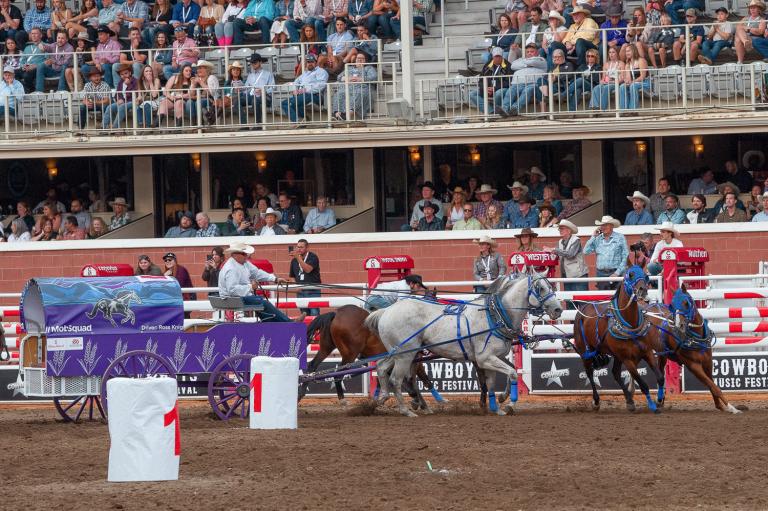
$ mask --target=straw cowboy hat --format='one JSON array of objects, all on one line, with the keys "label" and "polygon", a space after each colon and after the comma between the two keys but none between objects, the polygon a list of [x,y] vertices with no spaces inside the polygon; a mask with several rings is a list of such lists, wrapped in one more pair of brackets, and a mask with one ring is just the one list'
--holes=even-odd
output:
[{"label": "straw cowboy hat", "polygon": [[527,193],[529,190],[529,188],[518,181],[514,181],[512,185],[507,185],[508,189],[512,190],[516,188],[522,189],[523,193]]},{"label": "straw cowboy hat", "polygon": [[531,236],[531,238],[535,238],[539,235],[530,229],[531,228],[525,227],[527,228],[523,228],[519,234],[515,234],[514,237],[519,239],[523,236],[526,235]]},{"label": "straw cowboy hat", "polygon": [[673,223],[668,221],[664,221],[658,229],[659,232],[663,231],[667,231],[672,233],[675,238],[679,236],[679,231],[678,231]]},{"label": "straw cowboy hat", "polygon": [[272,215],[275,217],[276,221],[280,221],[280,220],[282,216],[281,212],[277,211],[270,207],[265,211],[264,216]]},{"label": "straw cowboy hat", "polygon": [[225,254],[242,253],[248,255],[252,254],[255,250],[254,247],[240,242],[231,244],[228,248],[227,247],[224,251]]},{"label": "straw cowboy hat", "polygon": [[109,205],[112,206],[117,205],[121,205],[127,207],[131,206],[129,205],[124,197],[115,197],[115,199],[114,200],[109,202]]},{"label": "straw cowboy hat", "polygon": [[208,70],[212,70],[215,68],[214,64],[206,60],[202,59],[201,59],[193,66],[196,68],[204,67],[210,69]]},{"label": "straw cowboy hat", "polygon": [[733,183],[729,181],[725,181],[727,182],[722,183],[717,186],[717,190],[719,194],[723,194],[726,187],[730,187],[737,196],[741,193],[739,188]]},{"label": "straw cowboy hat", "polygon": [[766,5],[763,0],[751,0],[747,6],[748,8],[754,6],[758,7],[761,11],[765,11],[766,7]]},{"label": "straw cowboy hat", "polygon": [[486,243],[495,248],[498,244],[495,240],[488,235],[482,235],[477,239],[473,240],[473,243],[478,244]]},{"label": "straw cowboy hat", "polygon": [[241,70],[245,69],[244,68],[241,62],[236,60],[236,61],[231,62],[228,67],[228,70],[231,70],[233,68],[237,68]]},{"label": "straw cowboy hat", "polygon": [[621,225],[620,221],[616,219],[609,215],[606,215],[601,218],[601,220],[597,220],[594,222],[596,226],[601,226],[606,224],[610,224],[614,226],[614,227],[618,227]]},{"label": "straw cowboy hat", "polygon": [[558,222],[558,223],[553,225],[553,227],[555,227],[559,229],[560,227],[564,227],[570,230],[573,234],[577,234],[578,232],[578,227],[567,219],[563,219]]},{"label": "straw cowboy hat", "polygon": [[566,21],[564,17],[555,10],[551,10],[548,15],[548,19],[556,19],[560,21],[561,25],[564,25]]},{"label": "straw cowboy hat", "polygon": [[475,195],[478,195],[486,193],[490,193],[494,196],[499,191],[491,186],[492,185],[486,184],[482,184],[480,188],[475,191]]},{"label": "straw cowboy hat", "polygon": [[547,179],[546,175],[543,172],[539,167],[535,166],[533,166],[527,174],[530,175],[534,174],[538,175],[541,179],[541,181],[546,181]]},{"label": "straw cowboy hat", "polygon": [[585,16],[590,17],[591,15],[591,11],[580,6],[578,6],[571,11],[571,15],[580,14],[584,14]]},{"label": "straw cowboy hat", "polygon": [[632,196],[626,196],[626,197],[630,202],[634,199],[641,199],[646,205],[646,206],[650,204],[650,199],[642,193],[639,191],[635,191]]}]

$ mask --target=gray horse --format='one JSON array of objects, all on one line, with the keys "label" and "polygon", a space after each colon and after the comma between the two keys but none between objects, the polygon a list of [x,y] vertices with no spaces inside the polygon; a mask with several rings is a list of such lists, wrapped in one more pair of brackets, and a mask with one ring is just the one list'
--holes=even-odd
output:
[{"label": "gray horse", "polygon": [[496,398],[492,388],[496,372],[507,375],[507,385],[501,401],[508,397],[511,383],[517,379],[516,368],[505,359],[511,348],[511,343],[522,336],[522,323],[528,312],[543,310],[554,320],[563,312],[551,283],[542,276],[535,273],[520,276],[501,276],[492,283],[485,294],[468,303],[447,305],[422,299],[406,299],[369,315],[365,322],[367,327],[378,334],[389,353],[403,352],[378,362],[377,369],[382,392],[379,402],[385,400],[389,391],[395,393],[401,414],[408,416],[416,416],[404,403],[400,384],[410,372],[413,359],[417,353],[416,348],[425,348],[437,355],[448,359],[472,361],[485,371],[491,409],[503,415],[512,410],[513,402],[508,403],[502,408],[496,408]]}]

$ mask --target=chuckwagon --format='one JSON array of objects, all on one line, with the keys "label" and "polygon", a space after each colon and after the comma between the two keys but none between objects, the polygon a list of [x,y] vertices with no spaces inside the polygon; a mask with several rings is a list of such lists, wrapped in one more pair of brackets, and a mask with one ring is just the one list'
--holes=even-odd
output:
[{"label": "chuckwagon", "polygon": [[39,278],[30,280],[24,288],[20,306],[21,321],[27,334],[20,342],[19,379],[8,387],[26,396],[52,398],[56,409],[65,421],[107,416],[106,381],[114,377],[143,377],[157,375],[191,375],[185,383],[207,388],[208,399],[216,415],[225,420],[234,416],[247,417],[250,389],[250,358],[255,355],[298,357],[303,370],[306,366],[306,331],[303,324],[251,322],[197,324],[193,331],[184,329],[184,311],[181,289],[176,279],[165,277],[120,276],[89,278]]}]

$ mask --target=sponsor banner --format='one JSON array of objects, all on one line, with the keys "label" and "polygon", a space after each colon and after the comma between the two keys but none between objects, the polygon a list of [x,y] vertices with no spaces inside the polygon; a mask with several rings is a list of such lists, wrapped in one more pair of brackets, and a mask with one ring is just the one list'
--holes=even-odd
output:
[{"label": "sponsor banner", "polygon": [[[749,353],[713,353],[713,381],[725,392],[763,392],[768,391],[768,352],[751,352]],[[709,392],[708,388],[693,375],[687,367],[683,370],[683,380],[682,384],[683,392]]]},{"label": "sponsor banner", "polygon": [[[563,354],[536,354],[531,357],[531,393],[591,393],[592,389],[581,359],[578,355],[569,353]],[[598,391],[621,391],[620,387],[613,377],[612,370],[612,361],[607,366],[594,371],[595,383]],[[656,378],[643,360],[637,370],[650,389],[657,389]],[[621,376],[626,385],[630,382],[631,376],[626,369],[622,369]]]},{"label": "sponsor banner", "polygon": [[[425,363],[425,369],[428,375],[439,392],[449,394],[480,393],[480,386],[477,380],[476,373],[474,366],[471,362],[438,359],[429,361]],[[503,391],[506,380],[505,376],[497,375],[495,388],[497,392]],[[426,386],[418,379],[418,386],[421,392],[426,392]]]},{"label": "sponsor banner", "polygon": [[47,339],[47,350],[50,352],[57,351],[61,351],[82,350],[84,344],[83,337],[63,337],[59,338],[51,338]]},{"label": "sponsor banner", "polygon": [[[345,396],[362,396],[367,395],[364,386],[364,380],[368,378],[370,373],[364,373],[361,375],[347,376],[343,378],[342,385],[344,390]],[[332,377],[328,379],[315,381],[309,384],[308,396],[337,396],[336,388]],[[320,364],[318,371],[324,371],[334,369],[340,364],[340,360],[334,361],[326,360]]]}]

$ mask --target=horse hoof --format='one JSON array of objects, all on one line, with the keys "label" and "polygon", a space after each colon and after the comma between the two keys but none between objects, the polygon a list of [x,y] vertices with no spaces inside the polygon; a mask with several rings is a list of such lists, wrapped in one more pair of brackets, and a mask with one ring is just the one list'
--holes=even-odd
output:
[{"label": "horse hoof", "polygon": [[343,399],[339,400],[339,405],[342,407],[347,407],[349,403],[348,402],[346,399]]},{"label": "horse hoof", "polygon": [[632,402],[628,402],[626,405],[627,410],[631,412],[634,412],[636,409],[636,407],[634,403]]},{"label": "horse hoof", "polygon": [[600,406],[602,406],[598,403],[593,403],[592,406],[592,410],[596,412],[600,410]]},{"label": "horse hoof", "polygon": [[407,409],[405,410],[401,410],[402,415],[406,416],[407,417],[418,417],[418,415],[412,411]]},{"label": "horse hoof", "polygon": [[503,403],[508,397],[509,396],[505,393],[504,393],[500,395],[497,400],[499,404]]},{"label": "horse hoof", "polygon": [[505,409],[501,408],[499,408],[496,412],[496,414],[500,416],[504,416],[508,414],[507,413]]},{"label": "horse hoof", "polygon": [[427,406],[422,406],[421,409],[422,413],[426,415],[430,415],[434,413],[432,409]]},{"label": "horse hoof", "polygon": [[653,410],[653,413],[658,415],[662,413],[662,410],[659,408],[657,408]]},{"label": "horse hoof", "polygon": [[417,410],[420,408],[420,402],[415,399],[411,401],[410,405],[412,410],[416,411]]},{"label": "horse hoof", "polygon": [[657,401],[656,404],[657,408],[661,409],[662,408],[664,407],[664,401]]}]

